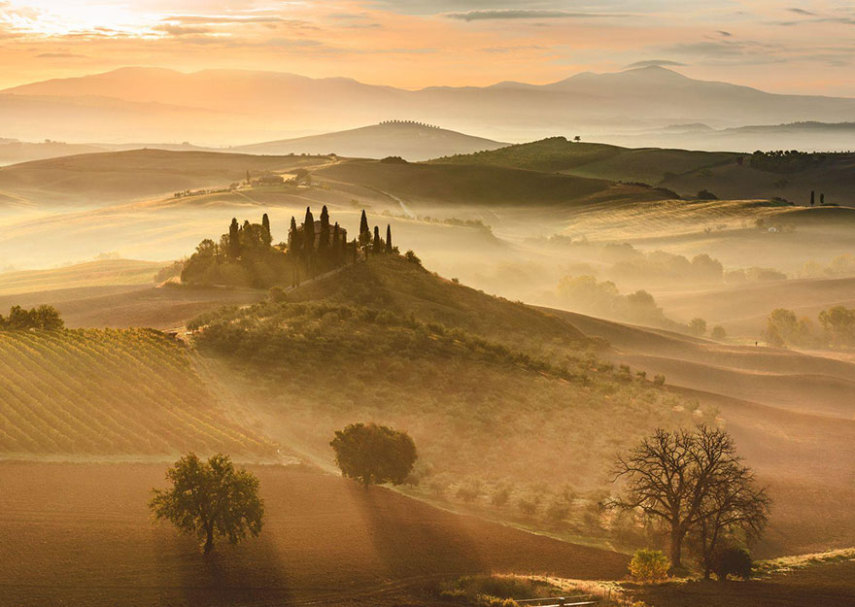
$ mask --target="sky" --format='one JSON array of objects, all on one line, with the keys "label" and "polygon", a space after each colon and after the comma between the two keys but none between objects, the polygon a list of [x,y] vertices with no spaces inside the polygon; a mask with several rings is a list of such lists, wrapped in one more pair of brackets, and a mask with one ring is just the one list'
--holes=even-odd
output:
[{"label": "sky", "polygon": [[90,74],[128,66],[167,67],[189,72],[207,69],[253,69],[289,72],[314,77],[345,76],[365,82],[413,89],[436,85],[481,86],[508,80],[541,83],[553,82],[583,71],[609,72],[639,65],[666,65],[694,78],[735,82],[775,92],[855,96],[855,1],[685,0],[292,0],[0,0],[0,88],[46,79]]}]

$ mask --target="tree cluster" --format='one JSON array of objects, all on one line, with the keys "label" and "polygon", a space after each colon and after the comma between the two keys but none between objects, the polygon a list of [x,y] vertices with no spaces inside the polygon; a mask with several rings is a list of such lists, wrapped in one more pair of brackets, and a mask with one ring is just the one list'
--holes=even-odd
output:
[{"label": "tree cluster", "polygon": [[297,286],[304,278],[311,278],[372,254],[393,253],[397,251],[392,245],[391,227],[387,225],[385,239],[380,237],[379,227],[375,226],[372,234],[363,210],[359,238],[348,242],[346,229],[331,221],[328,209],[324,206],[317,221],[308,207],[303,222],[298,225],[296,218],[291,218],[287,241],[275,245],[268,216],[264,215],[261,222],[257,224],[246,221],[241,224],[233,217],[228,232],[221,236],[218,242],[208,239],[202,241],[184,265],[181,277],[183,283],[201,285],[219,285],[264,288],[280,285]]},{"label": "tree cluster", "polygon": [[733,441],[726,432],[701,426],[696,432],[683,429],[671,432],[660,429],[644,440],[627,455],[619,458],[615,467],[616,479],[623,478],[627,484],[623,496],[610,502],[610,506],[626,510],[639,510],[650,519],[663,523],[668,529],[671,565],[674,570],[682,569],[683,542],[688,538],[707,578],[712,571],[717,557],[722,550],[738,543],[749,543],[755,540],[765,527],[770,501],[764,490],[757,488],[753,472],[736,456]]},{"label": "tree cluster", "polygon": [[827,155],[822,153],[802,152],[795,150],[781,150],[767,152],[755,151],[750,158],[750,167],[757,170],[776,173],[792,173],[806,170],[821,165],[826,159]]},{"label": "tree cluster", "polygon": [[767,319],[767,325],[761,336],[771,345],[777,346],[851,348],[855,347],[855,309],[837,306],[820,311],[817,318],[820,328],[808,317],[798,317],[793,311],[781,308],[773,310]]},{"label": "tree cluster", "polygon": [[20,306],[13,306],[7,318],[0,314],[0,330],[27,330],[32,329],[53,331],[63,329],[64,323],[58,310],[51,306],[46,305],[42,305],[35,308],[29,309],[25,309]]}]

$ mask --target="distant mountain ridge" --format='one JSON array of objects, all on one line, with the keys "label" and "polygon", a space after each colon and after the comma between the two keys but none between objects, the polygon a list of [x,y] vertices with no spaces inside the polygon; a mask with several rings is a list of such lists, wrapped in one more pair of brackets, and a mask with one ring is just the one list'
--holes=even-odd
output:
[{"label": "distant mountain ridge", "polygon": [[209,70],[188,74],[160,68],[125,68],[102,74],[40,82],[0,91],[0,108],[8,124],[4,137],[123,142],[135,140],[190,141],[205,145],[244,144],[309,135],[313,132],[352,129],[354,125],[375,123],[401,114],[426,123],[442,124],[450,129],[477,132],[494,139],[520,141],[551,135],[588,135],[618,129],[655,129],[678,123],[704,123],[719,129],[747,125],[804,121],[855,122],[855,99],[768,93],[745,86],[697,80],[661,67],[647,67],[606,74],[582,73],[548,85],[507,82],[485,87],[431,87],[415,91],[362,83],[346,78],[313,79],[286,73],[229,70]]}]

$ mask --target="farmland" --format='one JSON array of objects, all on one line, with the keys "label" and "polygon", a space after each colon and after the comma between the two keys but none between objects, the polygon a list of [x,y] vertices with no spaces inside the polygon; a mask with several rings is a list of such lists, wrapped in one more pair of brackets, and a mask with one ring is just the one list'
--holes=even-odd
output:
[{"label": "farmland", "polygon": [[519,571],[556,574],[574,578],[607,578],[623,576],[627,559],[621,554],[576,546],[432,508],[382,488],[365,488],[334,477],[280,466],[251,468],[259,476],[268,514],[262,536],[236,547],[218,546],[209,559],[202,559],[193,540],[179,535],[170,527],[153,525],[146,507],[151,488],[163,485],[164,465],[118,464],[0,463],[0,508],[4,514],[0,523],[0,595],[2,604],[23,607],[66,604],[78,607],[174,605],[187,606],[253,605],[258,606],[321,604],[358,606],[395,605],[437,605],[436,601],[421,595],[421,587],[432,581],[462,574]]},{"label": "farmland", "polygon": [[6,456],[62,456],[131,455],[163,456],[189,450],[204,452],[224,450],[240,454],[260,456],[272,452],[272,446],[251,432],[243,429],[218,408],[216,400],[194,371],[188,354],[182,345],[160,333],[149,330],[67,330],[60,332],[0,332],[0,451]]}]

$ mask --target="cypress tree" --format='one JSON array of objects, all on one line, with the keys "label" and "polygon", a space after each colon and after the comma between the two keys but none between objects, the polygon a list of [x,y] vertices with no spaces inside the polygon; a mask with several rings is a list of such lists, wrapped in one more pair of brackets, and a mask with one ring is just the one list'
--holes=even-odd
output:
[{"label": "cypress tree", "polygon": [[332,256],[335,264],[339,264],[341,256],[340,228],[337,222],[334,225],[332,235]]},{"label": "cypress tree", "polygon": [[367,216],[365,211],[363,208],[361,216],[359,236],[359,242],[364,246],[369,245],[371,238],[371,234],[369,225],[367,220]]},{"label": "cypress tree", "polygon": [[815,191],[813,190],[811,191],[810,200],[810,205],[813,206],[815,205]]},{"label": "cypress tree", "polygon": [[288,241],[288,249],[289,253],[293,252],[295,253],[299,252],[300,248],[300,235],[297,229],[296,221],[294,216],[292,216],[289,230]]},{"label": "cypress tree", "polygon": [[374,229],[373,250],[375,254],[382,252],[382,243],[379,232],[379,227],[375,225]]},{"label": "cypress tree", "polygon": [[240,229],[237,220],[233,217],[232,221],[229,228],[228,249],[229,258],[236,259],[240,256],[241,249],[240,240]]},{"label": "cypress tree", "polygon": [[269,247],[272,243],[272,236],[270,226],[270,222],[267,213],[264,213],[262,219],[262,237],[265,245]]},{"label": "cypress tree", "polygon": [[319,253],[323,253],[329,248],[330,240],[330,227],[329,214],[326,205],[324,205],[320,216],[321,227],[320,225],[320,238],[318,247]]},{"label": "cypress tree", "polygon": [[825,198],[824,193],[821,193],[820,196],[820,205],[824,205],[825,203]]},{"label": "cypress tree", "polygon": [[304,239],[304,247],[307,257],[311,257],[314,252],[314,243],[315,239],[314,226],[314,219],[309,206],[307,208],[304,223],[303,235]]},{"label": "cypress tree", "polygon": [[391,231],[391,227],[390,224],[387,224],[386,239],[386,253],[391,254],[393,251]]}]

